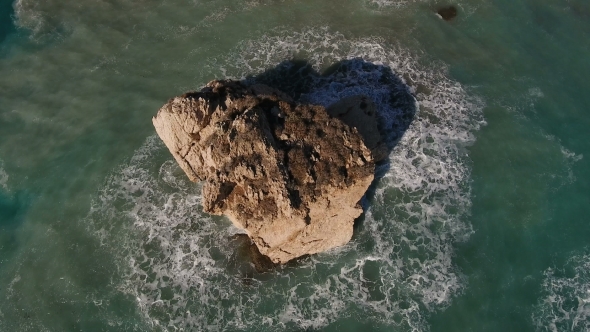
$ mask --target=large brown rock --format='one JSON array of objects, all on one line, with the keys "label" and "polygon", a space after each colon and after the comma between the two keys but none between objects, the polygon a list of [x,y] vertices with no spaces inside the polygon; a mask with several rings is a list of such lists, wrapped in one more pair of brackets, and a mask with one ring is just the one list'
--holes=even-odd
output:
[{"label": "large brown rock", "polygon": [[204,211],[229,217],[236,226],[245,230],[261,252],[276,263],[284,263],[299,256],[321,252],[347,243],[352,235],[354,221],[362,212],[359,202],[373,180],[374,164],[372,153],[365,145],[358,131],[336,118],[329,116],[324,107],[298,104],[280,91],[261,85],[247,87],[236,81],[213,81],[200,91],[174,98],[161,108],[153,120],[157,132],[191,181],[205,181],[202,193]]}]

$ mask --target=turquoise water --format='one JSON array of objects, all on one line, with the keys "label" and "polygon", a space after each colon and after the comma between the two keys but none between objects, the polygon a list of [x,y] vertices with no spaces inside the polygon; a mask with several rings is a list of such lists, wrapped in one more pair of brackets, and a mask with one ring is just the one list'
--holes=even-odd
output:
[{"label": "turquoise water", "polygon": [[[583,0],[461,0],[454,3],[459,15],[448,23],[434,14],[444,3],[436,1],[356,0],[335,1],[125,0],[78,2],[18,0],[0,3],[0,331],[479,331],[590,331],[590,164],[590,117],[586,115],[590,109],[590,4]],[[347,58],[374,64],[315,79],[316,88],[301,95],[300,99],[326,105],[347,95],[367,93],[376,101],[386,124],[391,151],[388,164],[377,170],[380,177],[365,203],[366,210],[349,245],[260,274],[243,261],[230,221],[201,213],[200,186],[189,182],[155,134],[150,119],[168,98],[200,87],[213,78],[255,76],[289,59],[306,61],[320,73]],[[416,112],[406,130],[394,129],[406,104],[393,97],[378,68],[390,68],[416,98]]]}]

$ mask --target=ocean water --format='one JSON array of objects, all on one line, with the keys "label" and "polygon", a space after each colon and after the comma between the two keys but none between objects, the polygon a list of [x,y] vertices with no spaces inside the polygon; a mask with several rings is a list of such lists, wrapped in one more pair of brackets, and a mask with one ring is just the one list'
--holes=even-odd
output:
[{"label": "ocean water", "polygon": [[[342,0],[338,1],[250,0],[119,0],[78,2],[18,0],[0,0],[0,331],[590,331],[590,107],[590,4],[585,0]],[[201,212],[200,185],[189,182],[155,133],[150,119],[169,98],[200,87],[215,78],[233,78],[277,84],[303,101],[326,105],[349,95],[366,94],[376,101],[391,152],[387,161],[376,169],[377,179],[363,201],[365,212],[356,225],[352,242],[342,247],[294,262],[265,273],[256,272],[245,259],[243,244],[231,236],[240,232],[226,219]],[[447,22],[435,13],[449,4],[457,8],[457,17]]]}]

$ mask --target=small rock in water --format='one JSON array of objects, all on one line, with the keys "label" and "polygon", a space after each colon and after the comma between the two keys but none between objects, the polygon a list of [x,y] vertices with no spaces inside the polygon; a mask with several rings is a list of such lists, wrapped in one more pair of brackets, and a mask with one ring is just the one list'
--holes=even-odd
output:
[{"label": "small rock in water", "polygon": [[453,19],[457,16],[457,10],[455,6],[450,5],[450,6],[443,7],[439,9],[438,10],[437,12],[440,17],[446,21],[449,21]]}]

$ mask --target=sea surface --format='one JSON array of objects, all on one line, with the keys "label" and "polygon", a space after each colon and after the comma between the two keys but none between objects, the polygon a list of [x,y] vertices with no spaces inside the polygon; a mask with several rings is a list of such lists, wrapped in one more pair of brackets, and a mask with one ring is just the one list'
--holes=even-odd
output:
[{"label": "sea surface", "polygon": [[[590,3],[586,0],[194,0],[0,0],[0,331],[590,331]],[[196,89],[218,77],[270,82],[297,93],[299,101],[327,105],[349,95],[366,94],[376,102],[391,152],[387,161],[377,167],[377,179],[362,202],[366,213],[356,222],[353,241],[340,248],[308,257],[264,273],[256,272],[243,256],[243,245],[232,236],[240,232],[226,219],[202,213],[200,185],[189,182],[156,134],[150,119],[169,98]],[[458,15],[448,22],[436,11],[453,4]]]}]

